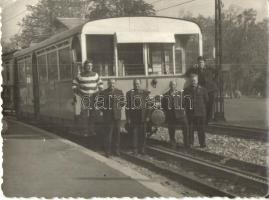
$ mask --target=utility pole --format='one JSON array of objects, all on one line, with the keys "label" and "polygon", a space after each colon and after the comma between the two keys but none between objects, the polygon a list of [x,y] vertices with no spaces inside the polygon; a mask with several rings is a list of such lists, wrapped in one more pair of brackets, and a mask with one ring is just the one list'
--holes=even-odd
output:
[{"label": "utility pole", "polygon": [[214,120],[217,121],[225,121],[224,112],[224,103],[223,86],[222,67],[222,18],[221,9],[222,5],[221,0],[215,0],[215,45],[216,53],[215,64],[217,73],[217,77],[216,77],[218,88],[218,92],[215,104],[215,111]]}]

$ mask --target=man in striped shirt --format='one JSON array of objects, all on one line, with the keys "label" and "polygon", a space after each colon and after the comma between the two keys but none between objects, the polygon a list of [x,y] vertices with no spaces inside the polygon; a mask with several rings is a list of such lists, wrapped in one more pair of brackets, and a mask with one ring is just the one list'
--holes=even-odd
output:
[{"label": "man in striped shirt", "polygon": [[84,71],[83,72],[78,74],[78,75],[73,81],[72,88],[76,97],[76,104],[80,104],[81,112],[80,114],[85,115],[85,112],[89,119],[88,124],[89,135],[93,135],[95,134],[93,124],[94,119],[93,116],[93,107],[94,103],[93,94],[99,91],[99,88],[102,88],[103,84],[102,80],[101,79],[97,73],[92,71],[93,65],[93,64],[92,60],[86,60],[84,63],[83,67]]}]

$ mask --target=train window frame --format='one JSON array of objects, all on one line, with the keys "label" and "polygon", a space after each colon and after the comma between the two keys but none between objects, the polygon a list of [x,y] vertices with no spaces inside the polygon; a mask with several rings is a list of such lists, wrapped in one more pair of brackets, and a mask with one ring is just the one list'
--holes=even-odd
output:
[{"label": "train window frame", "polygon": [[5,75],[6,76],[2,78],[4,78],[3,81],[4,79],[7,83],[10,82],[11,68],[10,69],[11,65],[10,67],[11,62],[5,62],[7,63],[3,63],[3,72],[6,72],[4,73]]},{"label": "train window frame", "polygon": [[46,52],[42,52],[42,53],[37,55],[37,67],[38,71],[37,69],[38,74],[37,72],[38,76],[38,80],[40,81],[40,66],[38,62],[39,57],[44,56],[45,56],[45,64],[46,72],[46,76],[43,77],[47,77],[43,80],[41,81],[48,82],[48,68],[47,57],[47,53]]},{"label": "train window frame", "polygon": [[[176,53],[176,43],[135,43],[143,45],[143,56],[144,72],[146,72],[142,75],[121,75],[120,72],[120,60],[118,56],[119,52],[118,51],[119,48],[118,47],[119,44],[117,44],[117,65],[116,65],[118,73],[116,74],[115,78],[132,78],[151,77],[149,78],[156,77],[169,77],[177,75],[183,75],[184,73],[185,64],[183,63],[181,63],[181,72],[179,73],[177,73],[176,62],[176,57],[175,59]],[[152,44],[171,45],[171,64],[170,69],[172,72],[168,74],[149,74],[149,50],[149,45],[151,45]],[[181,53],[181,58],[180,58],[182,62],[186,59],[183,58],[184,55],[182,51]],[[111,78],[115,76],[110,76],[107,78],[111,77]],[[184,51],[184,49],[181,50]]]},{"label": "train window frame", "polygon": [[[118,65],[115,67],[119,68],[117,70],[118,74],[117,75],[118,78],[127,77],[143,77],[147,76],[147,70],[146,65],[147,61],[144,54],[145,52],[145,44],[143,43],[118,43],[117,46],[117,59],[116,57]],[[132,75],[132,74],[130,75],[126,74],[126,66],[123,70],[122,75],[120,75],[120,71],[121,71],[119,67],[120,67],[121,62],[120,57],[120,53],[119,49],[123,47],[118,46],[120,45],[136,45],[140,46],[141,44],[142,49],[141,53],[142,59],[142,63],[138,63],[143,66],[143,74],[136,74]]]},{"label": "train window frame", "polygon": [[[51,81],[59,81],[59,75],[60,77],[59,70],[59,62],[58,49],[54,49],[50,51],[48,51],[46,52],[47,64],[47,75],[48,79],[46,79],[50,82]],[[55,54],[56,58],[56,68],[55,72],[57,72],[57,76],[56,76],[52,79],[51,80],[49,75],[50,73],[49,68],[50,70],[49,65],[49,54],[53,55],[54,56]]]},{"label": "train window frame", "polygon": [[[117,58],[116,54],[118,54],[118,52],[115,52],[115,45],[117,45],[117,43],[115,41],[115,36],[112,34],[86,34],[86,51],[85,53],[87,58],[92,58],[93,60],[93,71],[99,74],[100,77],[105,78],[114,78],[118,77],[118,68],[116,60]],[[95,40],[99,39],[103,37],[106,39],[104,40],[108,40],[112,39],[111,51],[111,55],[109,54],[105,55],[104,53],[103,57],[106,56],[107,58],[111,58],[111,61],[113,62],[108,62],[100,63],[100,59],[94,59],[91,57],[98,55],[98,51],[89,51],[89,44],[91,39],[92,39],[91,37],[95,38]],[[109,69],[112,73],[112,75],[109,75],[109,71]],[[108,75],[103,75],[103,71],[106,74],[108,74]],[[108,46],[110,45],[106,46],[104,47],[110,47]]]},{"label": "train window frame", "polygon": [[[181,71],[183,75],[190,67],[192,67],[196,62],[196,58],[200,55],[200,47],[201,49],[202,45],[200,42],[200,34],[196,33],[192,34],[177,34],[175,35],[176,43],[175,42],[176,47],[175,47],[178,52],[179,50],[182,55],[181,58],[182,58],[181,63]],[[191,44],[193,48],[193,49],[189,48],[190,46]],[[189,49],[193,50],[191,51],[189,51]]]},{"label": "train window frame", "polygon": [[[149,77],[154,76],[168,76],[175,75],[175,57],[174,48],[175,44],[173,43],[148,43],[146,47],[146,51],[147,57],[146,55],[147,63],[147,68],[148,74],[147,74]],[[160,66],[161,74],[154,74],[153,71],[153,59],[152,54],[153,50],[154,50],[155,52],[157,48],[159,52],[160,50],[161,55],[160,56],[161,62]],[[166,52],[169,51],[169,69],[170,73],[165,74],[164,72],[168,69],[166,69],[162,66],[163,64],[166,65],[165,59],[167,58]],[[152,72],[152,74],[151,75],[149,70],[150,68],[150,64],[152,67],[151,66]],[[152,50],[149,49],[154,49]],[[164,61],[165,63],[162,62]]]},{"label": "train window frame", "polygon": [[[26,80],[26,84],[33,84],[33,68],[32,57],[28,56],[30,57],[26,57],[24,60],[25,66]],[[29,66],[26,65],[29,64]],[[26,68],[29,67],[28,69]],[[29,74],[29,78],[28,76]]]},{"label": "train window frame", "polygon": [[[26,71],[25,60],[23,57],[22,59],[18,59],[17,63],[18,69],[18,83],[21,84],[26,84]],[[22,68],[21,66],[23,66],[24,72],[24,73],[21,72]],[[23,79],[21,78],[22,76],[20,75],[24,74]]]},{"label": "train window frame", "polygon": [[[69,81],[73,79],[73,75],[72,64],[73,62],[72,53],[70,45],[64,45],[66,46],[62,46],[57,49],[58,65],[59,73],[58,71],[59,79],[58,81],[60,82],[65,81]],[[61,78],[61,73],[62,75],[61,71],[60,62],[60,51],[65,49],[68,49],[69,60],[70,68],[69,66],[70,70],[70,76],[66,78]]]}]

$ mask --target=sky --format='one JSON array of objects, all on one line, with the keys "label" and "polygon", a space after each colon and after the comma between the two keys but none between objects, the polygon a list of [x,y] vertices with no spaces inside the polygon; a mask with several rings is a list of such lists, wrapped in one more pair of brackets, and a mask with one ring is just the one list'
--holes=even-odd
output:
[{"label": "sky", "polygon": [[[205,16],[214,16],[214,4],[215,0],[144,0],[148,3],[152,3],[159,16],[179,17],[182,16],[182,12],[191,12],[195,16],[201,14]],[[36,4],[39,0],[0,0],[0,6],[2,9],[1,13],[2,19],[1,18],[2,26],[2,39],[7,40],[16,34],[20,33],[21,30],[19,26],[17,25],[27,13],[26,9],[26,5],[32,5]],[[257,12],[257,20],[259,21],[268,16],[268,0],[222,0],[225,9],[233,5],[240,7],[243,9],[248,8],[254,8]],[[174,6],[178,4],[182,4],[183,5]],[[174,8],[167,8],[172,6]]]}]

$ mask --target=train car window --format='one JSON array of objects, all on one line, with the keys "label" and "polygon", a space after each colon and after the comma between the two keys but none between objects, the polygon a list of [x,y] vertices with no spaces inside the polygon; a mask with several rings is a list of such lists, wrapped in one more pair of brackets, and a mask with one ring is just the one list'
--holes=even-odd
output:
[{"label": "train car window", "polygon": [[27,58],[25,61],[26,78],[26,80],[27,84],[31,84],[32,82],[32,65],[31,58]]},{"label": "train car window", "polygon": [[104,76],[115,76],[116,74],[116,70],[114,64],[114,39],[113,35],[91,35],[87,36],[87,57],[92,59],[94,63],[94,67],[93,71],[97,72],[99,75]]},{"label": "train car window", "polygon": [[145,75],[144,63],[143,58],[143,45],[141,44],[119,44],[118,47],[119,70],[119,74],[120,76],[137,75]]},{"label": "train car window", "polygon": [[19,82],[24,83],[26,83],[26,72],[24,60],[20,60],[19,62],[18,60],[18,76]]},{"label": "train car window", "polygon": [[182,58],[183,54],[182,56],[182,51],[181,49],[177,49],[176,47],[175,52],[175,71],[176,69],[175,73],[178,74],[184,73],[183,72],[183,66],[182,68],[183,64]]},{"label": "train car window", "polygon": [[47,72],[46,59],[46,55],[40,55],[42,56],[38,56],[37,59],[38,69],[39,81],[47,81]]},{"label": "train car window", "polygon": [[71,64],[70,49],[68,46],[67,48],[61,49],[59,51],[59,62],[60,76],[60,80],[67,80],[72,78],[71,69],[72,71],[71,67]]},{"label": "train car window", "polygon": [[3,63],[3,69],[6,73],[5,74],[5,78],[7,82],[10,81],[10,64],[8,61],[7,63]]},{"label": "train car window", "polygon": [[148,68],[149,75],[165,75],[172,74],[174,73],[173,66],[173,45],[171,44],[149,44],[149,56],[148,60],[149,64],[149,70]]},{"label": "train car window", "polygon": [[51,52],[47,54],[48,68],[48,80],[58,80],[58,68],[57,59],[57,55],[56,51],[52,51],[54,52]]},{"label": "train car window", "polygon": [[186,65],[187,69],[191,67],[196,63],[196,59],[199,55],[199,35],[197,34],[195,35],[189,35],[187,39],[186,48]]}]

